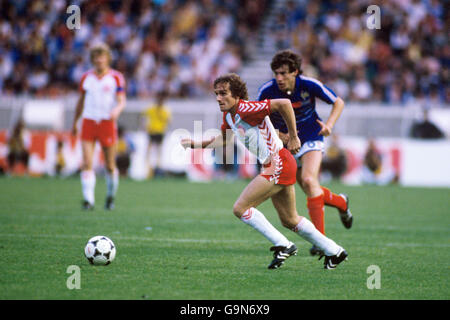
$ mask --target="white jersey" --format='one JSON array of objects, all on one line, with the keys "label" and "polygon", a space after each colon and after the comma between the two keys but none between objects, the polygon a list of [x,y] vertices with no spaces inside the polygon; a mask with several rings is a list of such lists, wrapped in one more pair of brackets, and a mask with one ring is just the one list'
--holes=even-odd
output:
[{"label": "white jersey", "polygon": [[84,118],[99,121],[106,119],[110,119],[110,113],[117,103],[116,97],[118,93],[124,92],[125,88],[125,81],[123,75],[118,71],[111,69],[101,77],[96,74],[94,70],[90,70],[83,75],[80,82],[80,91],[85,92],[85,97],[82,118]]},{"label": "white jersey", "polygon": [[266,164],[270,162],[273,155],[276,155],[283,148],[283,144],[271,122],[269,117],[270,111],[270,100],[258,101],[260,102],[240,100],[238,108],[234,117],[229,113],[224,113],[224,122],[222,126],[222,130],[231,129],[237,137],[251,153],[255,155],[262,164]]}]

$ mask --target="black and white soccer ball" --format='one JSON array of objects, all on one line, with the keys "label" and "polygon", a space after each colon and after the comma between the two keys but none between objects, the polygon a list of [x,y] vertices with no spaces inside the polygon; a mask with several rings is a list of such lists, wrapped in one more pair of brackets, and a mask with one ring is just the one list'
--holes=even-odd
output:
[{"label": "black and white soccer ball", "polygon": [[93,265],[107,265],[111,263],[114,259],[116,254],[116,248],[112,240],[105,236],[95,236],[88,240],[84,251],[85,255],[89,262]]}]

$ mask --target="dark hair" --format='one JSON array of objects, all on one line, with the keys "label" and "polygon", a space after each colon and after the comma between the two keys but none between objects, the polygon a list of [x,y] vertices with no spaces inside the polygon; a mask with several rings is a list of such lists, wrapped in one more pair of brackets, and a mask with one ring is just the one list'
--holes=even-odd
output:
[{"label": "dark hair", "polygon": [[230,73],[221,76],[215,79],[214,84],[214,88],[216,88],[217,84],[222,83],[228,83],[229,85],[232,96],[236,98],[237,97],[244,100],[248,100],[248,95],[246,83],[240,78],[240,76],[234,73]]},{"label": "dark hair", "polygon": [[293,72],[298,71],[298,75],[302,74],[303,72],[301,69],[301,65],[302,61],[301,57],[297,54],[290,50],[284,50],[277,52],[273,58],[272,57],[271,67],[272,71],[274,71],[284,65],[287,65],[289,69],[289,72]]}]

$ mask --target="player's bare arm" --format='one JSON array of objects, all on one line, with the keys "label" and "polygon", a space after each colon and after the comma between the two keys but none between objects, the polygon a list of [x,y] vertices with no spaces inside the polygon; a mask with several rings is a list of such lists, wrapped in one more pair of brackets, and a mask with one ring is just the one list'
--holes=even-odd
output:
[{"label": "player's bare arm", "polygon": [[216,148],[226,146],[228,142],[229,143],[232,138],[233,134],[227,134],[225,135],[221,134],[219,135],[210,139],[203,140],[198,142],[190,138],[183,138],[180,142],[182,146],[186,149],[187,148],[193,148],[191,149],[199,148],[203,149],[208,148]]},{"label": "player's bare arm", "polygon": [[119,117],[121,113],[124,109],[126,104],[126,96],[124,92],[120,93],[116,96],[117,101],[117,105],[111,110],[111,112],[110,116],[111,120],[116,121]]},{"label": "player's bare arm", "polygon": [[72,133],[75,137],[77,134],[78,130],[77,125],[79,118],[80,118],[83,111],[84,106],[85,92],[82,92],[79,97],[77,102],[76,107],[75,114],[72,126]]},{"label": "player's bare arm", "polygon": [[271,112],[279,112],[283,118],[288,128],[288,132],[287,148],[290,152],[295,154],[300,150],[301,144],[300,140],[298,137],[297,133],[295,116],[292,105],[289,99],[272,99],[270,103],[271,103]]},{"label": "player's bare arm", "polygon": [[319,135],[327,136],[331,135],[332,131],[333,128],[336,122],[339,118],[344,108],[344,102],[339,96],[334,103],[331,111],[327,121],[326,120],[326,124],[318,119],[317,121],[321,127],[321,132],[320,130]]}]

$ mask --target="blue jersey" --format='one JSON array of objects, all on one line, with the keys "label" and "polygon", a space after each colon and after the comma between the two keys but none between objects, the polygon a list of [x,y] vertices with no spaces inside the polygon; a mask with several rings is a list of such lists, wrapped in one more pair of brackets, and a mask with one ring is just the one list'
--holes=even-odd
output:
[{"label": "blue jersey", "polygon": [[[296,81],[295,88],[291,96],[280,90],[274,78],[262,85],[259,90],[257,100],[259,101],[267,99],[288,98],[292,104],[296,118],[298,135],[302,144],[308,141],[318,140],[323,141],[323,136],[319,135],[321,128],[316,120],[320,118],[317,113],[315,107],[316,101],[316,97],[329,104],[333,104],[337,98],[336,94],[330,89],[318,80],[300,75],[296,77]],[[275,128],[284,133],[289,132],[283,118],[277,111],[269,116]]]}]

